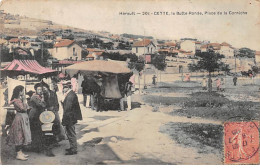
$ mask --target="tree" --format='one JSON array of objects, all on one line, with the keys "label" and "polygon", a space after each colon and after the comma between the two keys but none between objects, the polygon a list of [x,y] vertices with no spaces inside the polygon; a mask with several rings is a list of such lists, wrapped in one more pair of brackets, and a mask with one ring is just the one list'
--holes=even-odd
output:
[{"label": "tree", "polygon": [[83,49],[81,53],[82,57],[82,59],[86,59],[86,57],[89,53],[87,50]]},{"label": "tree", "polygon": [[43,42],[43,48],[49,48],[49,49],[53,48],[54,44],[53,43],[49,43]]},{"label": "tree", "polygon": [[259,68],[257,66],[253,66],[252,69],[253,74],[255,75],[259,72]]},{"label": "tree", "polygon": [[102,49],[110,49],[108,50],[113,49],[113,47],[114,43],[110,42],[106,43],[102,43],[100,47]]},{"label": "tree", "polygon": [[43,49],[43,51],[40,49],[34,52],[35,61],[36,59],[39,63],[41,65],[45,67],[49,65],[48,64],[47,60],[51,58],[52,58],[52,57],[48,50],[47,49]]},{"label": "tree", "polygon": [[74,40],[74,35],[72,34],[62,34],[62,39],[65,39]]},{"label": "tree", "polygon": [[161,71],[164,71],[167,65],[167,63],[165,61],[166,55],[162,54],[163,55],[157,54],[156,54],[154,55],[153,55],[151,64],[152,63],[154,66],[155,68]]},{"label": "tree", "polygon": [[225,57],[223,56],[225,55],[218,54],[220,53],[216,53],[212,50],[210,50],[206,52],[196,53],[199,55],[196,55],[199,59],[197,63],[198,64],[189,65],[190,69],[191,70],[195,71],[200,70],[206,70],[208,73],[209,77],[208,84],[209,88],[209,92],[213,91],[212,90],[212,84],[211,73],[221,70],[226,69],[229,67],[220,60]]},{"label": "tree", "polygon": [[240,48],[237,54],[238,57],[242,57],[255,58],[255,51],[252,50],[248,48]]},{"label": "tree", "polygon": [[[140,81],[141,71],[143,71],[145,66],[145,61],[140,57],[136,62],[130,62],[128,66],[131,67],[132,67],[136,70],[138,71],[138,77],[139,91],[139,95],[141,90],[140,87],[141,89],[140,85]],[[132,65],[130,64],[132,63]]]},{"label": "tree", "polygon": [[13,59],[12,53],[9,53],[9,48],[5,46],[3,46],[2,50],[1,53],[2,51],[1,60],[3,62],[11,62]]},{"label": "tree", "polygon": [[231,69],[230,68],[228,64],[223,64],[225,63],[221,62],[219,68],[220,71],[224,71],[226,75],[230,72]]},{"label": "tree", "polygon": [[[166,55],[164,54],[156,54],[154,55],[153,56],[151,62],[154,67],[158,70],[160,71],[160,75],[162,70],[163,72],[167,66],[167,63],[165,61]],[[161,75],[160,77],[161,80]]]}]

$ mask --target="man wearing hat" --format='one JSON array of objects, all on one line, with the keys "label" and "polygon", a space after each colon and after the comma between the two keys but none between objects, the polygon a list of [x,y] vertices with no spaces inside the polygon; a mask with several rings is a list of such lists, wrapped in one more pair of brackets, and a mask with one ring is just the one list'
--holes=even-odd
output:
[{"label": "man wearing hat", "polygon": [[77,142],[75,129],[75,125],[77,122],[77,120],[82,120],[82,116],[81,111],[79,104],[77,95],[72,91],[70,82],[67,82],[63,84],[63,87],[64,99],[62,102],[64,113],[63,112],[62,125],[66,126],[65,127],[67,136],[70,144],[70,148],[68,149],[66,149],[66,155],[72,155],[77,154]]}]

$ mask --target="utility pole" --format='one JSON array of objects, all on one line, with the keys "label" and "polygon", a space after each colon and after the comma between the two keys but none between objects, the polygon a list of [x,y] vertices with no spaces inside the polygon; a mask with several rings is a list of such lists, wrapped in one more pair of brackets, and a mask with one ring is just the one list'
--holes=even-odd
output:
[{"label": "utility pole", "polygon": [[41,50],[41,59],[43,62],[43,43],[42,41]]},{"label": "utility pole", "polygon": [[146,54],[145,47],[145,29],[144,31],[144,36],[143,40],[144,52],[144,60],[145,58],[144,63],[144,68],[143,72],[144,82],[144,89],[146,89],[147,88],[145,78],[146,78],[145,73],[146,57],[145,52]]},{"label": "utility pole", "polygon": [[[2,62],[2,52],[3,44],[1,44],[0,49],[0,65]],[[0,72],[0,78],[1,76],[1,70]]]},{"label": "utility pole", "polygon": [[236,72],[236,55],[237,57],[236,52],[238,51],[234,51],[235,63],[235,74]]},{"label": "utility pole", "polygon": [[15,58],[14,57],[15,49],[13,46],[13,61]]}]

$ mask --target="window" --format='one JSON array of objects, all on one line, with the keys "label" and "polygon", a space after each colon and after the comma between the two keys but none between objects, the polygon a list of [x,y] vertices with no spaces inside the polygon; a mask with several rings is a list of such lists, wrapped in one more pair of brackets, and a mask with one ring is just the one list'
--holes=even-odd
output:
[{"label": "window", "polygon": [[77,56],[77,53],[74,47],[73,49],[73,56]]},{"label": "window", "polygon": [[149,52],[149,47],[147,48],[148,50],[148,54]]}]

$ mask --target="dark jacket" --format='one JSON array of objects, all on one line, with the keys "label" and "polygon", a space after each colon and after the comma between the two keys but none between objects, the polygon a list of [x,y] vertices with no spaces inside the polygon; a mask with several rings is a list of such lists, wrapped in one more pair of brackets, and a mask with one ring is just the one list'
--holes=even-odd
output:
[{"label": "dark jacket", "polygon": [[58,100],[57,95],[55,92],[50,90],[49,92],[50,94],[45,96],[46,99],[45,99],[47,111],[48,110],[52,111],[56,113],[59,111],[59,104]]},{"label": "dark jacket", "polygon": [[40,96],[36,94],[32,95],[30,102],[30,104],[32,108],[29,113],[30,122],[40,122],[39,119],[40,114],[44,111],[46,107],[46,103],[42,100]]},{"label": "dark jacket", "polygon": [[89,78],[83,80],[82,84],[81,85],[82,89],[82,93],[85,94],[91,94],[101,92],[99,91],[99,87],[98,85],[94,80],[94,79],[89,77]]},{"label": "dark jacket", "polygon": [[80,106],[79,104],[77,95],[71,90],[67,95],[62,105],[63,105],[63,110],[64,110],[62,122],[62,125],[66,126],[67,125],[73,125],[77,123],[77,120],[82,120],[82,116]]}]

